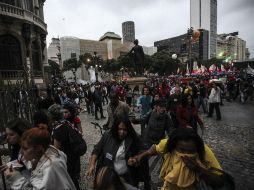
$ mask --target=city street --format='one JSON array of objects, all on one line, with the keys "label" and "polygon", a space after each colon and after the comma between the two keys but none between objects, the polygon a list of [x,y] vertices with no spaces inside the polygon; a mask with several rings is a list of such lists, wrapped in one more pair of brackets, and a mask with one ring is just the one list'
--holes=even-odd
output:
[{"label": "city street", "polygon": [[[222,117],[222,121],[216,121],[215,118],[207,118],[201,114],[201,116],[204,120],[206,129],[203,138],[206,143],[212,148],[224,170],[229,173],[234,177],[236,184],[236,190],[249,190],[254,189],[254,181],[253,183],[254,175],[253,171],[254,165],[254,160],[252,159],[254,155],[254,140],[253,136],[254,124],[253,116],[254,110],[254,104],[249,102],[245,104],[241,104],[237,102],[231,103],[225,101],[223,106],[221,107]],[[92,179],[86,179],[84,175],[93,146],[98,142],[101,136],[99,129],[95,129],[93,125],[89,122],[95,121],[93,116],[89,115],[85,112],[80,115],[85,136],[88,146],[88,150],[85,156],[81,157],[82,169],[81,179],[82,189],[91,189]],[[154,183],[153,188],[154,189],[161,184],[158,175],[160,168],[160,162],[154,166],[152,163],[153,171],[151,175]],[[98,123],[102,124],[106,122],[106,120],[99,120]],[[138,133],[140,130],[138,124],[135,127]],[[154,158],[152,158],[151,163],[153,162]],[[104,113],[106,108],[104,105]]]}]

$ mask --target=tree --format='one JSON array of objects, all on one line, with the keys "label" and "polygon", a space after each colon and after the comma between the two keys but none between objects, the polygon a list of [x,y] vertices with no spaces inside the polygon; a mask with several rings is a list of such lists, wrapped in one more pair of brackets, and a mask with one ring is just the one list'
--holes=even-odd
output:
[{"label": "tree", "polygon": [[81,62],[81,64],[84,64],[87,70],[92,64],[92,61],[93,57],[90,53],[86,53],[84,54],[79,56],[79,62]]},{"label": "tree", "polygon": [[151,56],[152,64],[152,72],[157,73],[161,75],[167,74],[171,74],[172,72],[176,72],[178,68],[180,65],[180,61],[176,59],[177,60],[173,59],[172,60],[172,56],[169,52],[165,51],[160,51]]},{"label": "tree", "polygon": [[49,59],[48,58],[48,62],[51,68],[50,71],[51,69],[51,74],[55,76],[57,76],[61,74],[60,66],[54,61]]},{"label": "tree", "polygon": [[76,59],[78,58],[72,58],[65,60],[63,63],[63,71],[72,71],[72,72],[74,76],[74,80],[76,83],[76,73],[77,69],[81,67],[82,63],[81,62]]}]

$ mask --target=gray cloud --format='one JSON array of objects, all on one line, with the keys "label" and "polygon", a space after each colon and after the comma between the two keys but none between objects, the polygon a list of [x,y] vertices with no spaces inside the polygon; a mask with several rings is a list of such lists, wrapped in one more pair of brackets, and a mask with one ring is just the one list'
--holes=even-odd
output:
[{"label": "gray cloud", "polygon": [[[48,43],[52,37],[63,36],[75,36],[80,38],[98,40],[106,31],[112,31],[121,35],[121,25],[123,21],[131,20],[135,22],[136,38],[138,38],[143,45],[151,46],[156,41],[185,33],[189,25],[190,5],[189,0],[92,0],[46,0],[44,10],[45,20],[48,25]],[[254,5],[253,0],[234,0],[226,1],[218,0],[218,33],[222,33],[239,31],[240,37],[247,41],[247,45],[251,50],[251,57],[254,57],[254,34],[253,36],[254,27],[251,20],[254,16]]]}]

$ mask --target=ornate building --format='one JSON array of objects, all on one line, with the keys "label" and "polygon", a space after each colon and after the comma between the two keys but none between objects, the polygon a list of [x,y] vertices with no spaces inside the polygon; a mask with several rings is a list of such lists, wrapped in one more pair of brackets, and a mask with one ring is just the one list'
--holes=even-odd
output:
[{"label": "ornate building", "polygon": [[0,0],[0,78],[5,79],[12,80],[16,80],[27,76],[28,80],[36,84],[44,84],[44,66],[48,65],[47,57],[46,40],[47,30],[47,26],[44,21],[43,8],[45,0]]}]

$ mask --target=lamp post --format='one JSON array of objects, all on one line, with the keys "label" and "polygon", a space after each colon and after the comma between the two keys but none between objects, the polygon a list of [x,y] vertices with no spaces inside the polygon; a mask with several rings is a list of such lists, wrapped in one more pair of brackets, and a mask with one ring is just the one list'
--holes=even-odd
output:
[{"label": "lamp post", "polygon": [[190,75],[192,72],[192,68],[193,70],[192,65],[192,61],[191,63],[192,55],[192,43],[193,31],[194,33],[193,27],[189,27],[191,28],[188,28],[187,33],[187,37],[189,45],[188,53],[189,65]]},{"label": "lamp post", "polygon": [[98,83],[98,69],[97,60],[98,56],[97,58],[97,52],[94,52],[93,59],[93,63],[95,70],[96,83],[97,81]]}]

